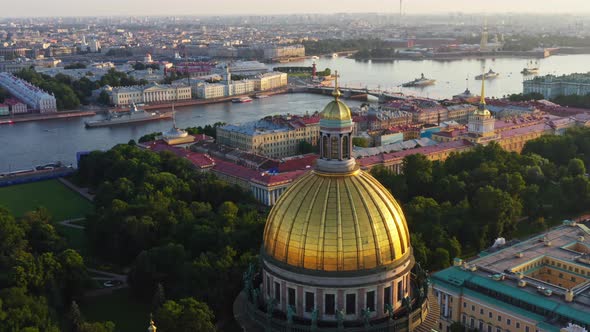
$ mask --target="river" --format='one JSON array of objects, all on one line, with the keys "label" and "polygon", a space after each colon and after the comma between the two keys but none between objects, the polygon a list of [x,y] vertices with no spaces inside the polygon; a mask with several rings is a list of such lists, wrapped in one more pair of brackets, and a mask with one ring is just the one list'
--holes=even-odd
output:
[{"label": "river", "polygon": [[[472,92],[478,94],[480,90],[481,81],[474,80],[475,76],[480,75],[484,66],[486,70],[492,69],[501,74],[497,79],[486,81],[486,95],[492,97],[501,97],[507,94],[522,92],[523,75],[520,73],[531,59],[519,58],[502,58],[483,60],[474,59],[452,60],[428,60],[416,61],[408,60],[382,61],[357,61],[345,58],[330,58],[322,57],[316,60],[308,59],[303,61],[276,65],[277,66],[311,66],[315,60],[318,70],[322,70],[326,67],[340,72],[341,85],[357,88],[381,89],[391,91],[400,91],[406,94],[442,99],[449,98],[453,95],[463,92],[468,86]],[[540,75],[553,74],[557,75],[590,71],[590,55],[562,55],[537,60],[540,67]],[[437,80],[435,85],[422,88],[400,88],[401,84],[419,77],[423,72],[426,77]]]},{"label": "river", "polygon": [[[27,168],[35,165],[57,161],[75,164],[76,152],[97,149],[107,149],[118,143],[124,143],[148,133],[168,130],[171,126],[171,121],[150,122],[118,127],[85,129],[84,122],[92,118],[73,118],[13,124],[0,126],[0,172]],[[344,58],[321,58],[316,60],[307,60],[282,65],[310,65],[315,61],[321,71],[326,67],[340,71],[342,86],[378,88],[395,91],[400,91],[399,85],[418,77],[420,73],[437,80],[437,84],[423,89],[403,88],[403,93],[436,98],[448,98],[465,90],[466,83],[474,93],[479,93],[479,82],[472,78],[481,73],[484,61],[472,59],[448,61],[416,61],[402,60],[386,62],[362,62]],[[255,100],[251,103],[239,104],[228,103],[194,106],[176,110],[178,127],[201,126],[218,122],[239,123],[258,119],[266,115],[287,113],[300,114],[321,110],[330,99],[329,96],[305,94],[290,94]],[[499,97],[506,94],[522,92],[522,76],[520,72],[526,65],[527,59],[517,58],[500,58],[485,61],[486,68],[500,73],[500,77],[487,83],[486,92],[488,96]],[[539,60],[541,74],[562,74],[590,71],[590,55],[569,55],[557,56]],[[353,101],[346,101],[352,106],[360,104]]]}]

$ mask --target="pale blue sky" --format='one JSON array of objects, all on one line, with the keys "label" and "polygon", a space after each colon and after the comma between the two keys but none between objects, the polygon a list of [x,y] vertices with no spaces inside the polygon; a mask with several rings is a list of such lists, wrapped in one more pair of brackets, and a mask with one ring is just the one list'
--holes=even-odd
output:
[{"label": "pale blue sky", "polygon": [[[399,7],[399,0],[291,0],[278,1],[274,0],[49,0],[30,0],[26,1],[8,0],[1,0],[5,2],[0,17],[23,16],[63,16],[130,15],[175,15],[262,14],[312,13],[353,12],[397,12]],[[484,12],[536,12],[549,13],[562,12],[575,13],[590,13],[590,0],[562,0],[558,1],[550,0],[403,0],[406,13]]]}]

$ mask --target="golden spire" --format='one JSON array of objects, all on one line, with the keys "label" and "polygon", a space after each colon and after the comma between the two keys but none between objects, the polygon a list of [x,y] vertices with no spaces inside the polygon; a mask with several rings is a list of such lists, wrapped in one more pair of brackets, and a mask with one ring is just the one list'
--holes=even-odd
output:
[{"label": "golden spire", "polygon": [[338,76],[338,72],[336,69],[335,74],[335,79],[334,90],[332,94],[335,98],[336,101],[338,101],[338,100],[341,95],[341,93],[339,89],[338,80],[339,74]]},{"label": "golden spire", "polygon": [[150,326],[148,328],[148,332],[155,332],[157,331],[157,327],[155,325],[155,323],[154,323],[152,314],[150,312]]}]

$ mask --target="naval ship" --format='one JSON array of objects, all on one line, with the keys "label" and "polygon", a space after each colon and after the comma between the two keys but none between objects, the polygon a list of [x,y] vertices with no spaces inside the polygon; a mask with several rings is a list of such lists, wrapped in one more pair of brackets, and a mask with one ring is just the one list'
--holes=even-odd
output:
[{"label": "naval ship", "polygon": [[118,114],[113,112],[109,112],[106,118],[101,120],[86,121],[84,125],[88,128],[101,127],[134,123],[141,122],[165,119],[171,118],[173,116],[173,112],[168,111],[166,112],[161,112],[157,111],[153,112],[146,112],[145,110],[139,109],[134,103],[130,110],[126,112]]},{"label": "naval ship", "polygon": [[436,83],[436,80],[426,78],[423,73],[422,73],[420,78],[418,78],[412,81],[402,84],[402,87],[422,87],[432,85]]}]

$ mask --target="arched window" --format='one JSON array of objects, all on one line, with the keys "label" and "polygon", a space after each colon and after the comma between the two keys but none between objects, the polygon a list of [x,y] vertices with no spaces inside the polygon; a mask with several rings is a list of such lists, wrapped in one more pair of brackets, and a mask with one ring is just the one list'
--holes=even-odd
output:
[{"label": "arched window", "polygon": [[331,155],[330,159],[339,159],[339,146],[338,137],[336,136],[332,136],[331,139]]},{"label": "arched window", "polygon": [[343,149],[342,155],[342,159],[350,159],[350,152],[349,141],[349,137],[348,135],[344,135],[342,139],[342,151]]},{"label": "arched window", "polygon": [[323,136],[322,139],[322,157],[327,159],[329,151],[328,150],[328,138],[327,136]]}]

